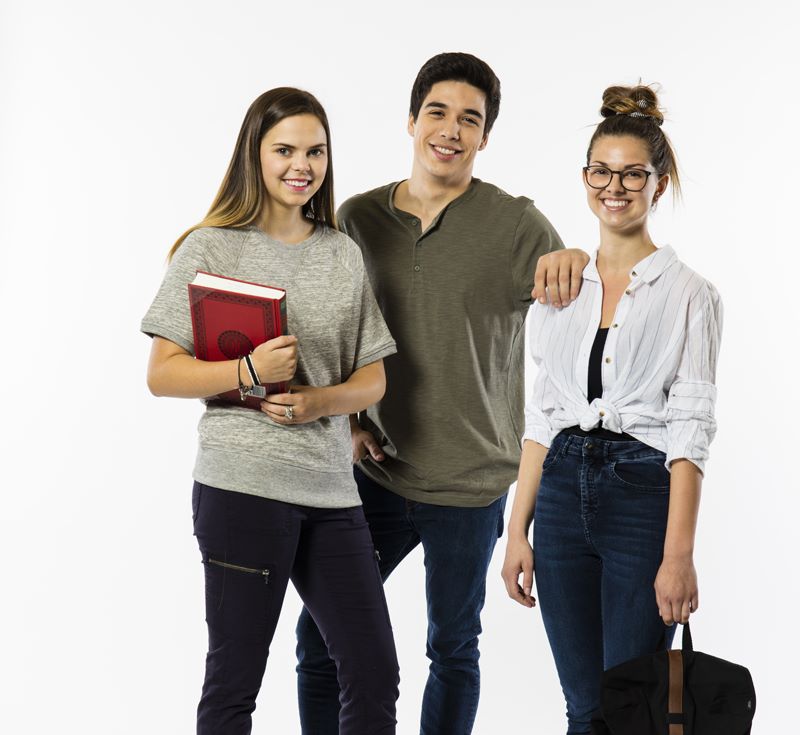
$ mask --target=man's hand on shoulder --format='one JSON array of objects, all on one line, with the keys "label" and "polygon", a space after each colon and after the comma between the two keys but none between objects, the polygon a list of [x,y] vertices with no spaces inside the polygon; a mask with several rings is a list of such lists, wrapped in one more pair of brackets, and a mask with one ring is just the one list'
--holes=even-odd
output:
[{"label": "man's hand on shoulder", "polygon": [[552,252],[539,257],[534,276],[534,288],[532,292],[532,298],[543,304],[547,303],[548,295],[550,304],[557,307],[566,306],[577,298],[582,283],[582,273],[590,258],[588,254],[579,249],[565,249]]}]

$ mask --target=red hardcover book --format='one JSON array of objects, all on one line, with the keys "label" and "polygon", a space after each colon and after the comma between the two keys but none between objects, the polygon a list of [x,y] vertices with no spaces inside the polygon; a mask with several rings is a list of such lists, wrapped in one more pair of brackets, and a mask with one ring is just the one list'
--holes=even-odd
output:
[{"label": "red hardcover book", "polygon": [[[276,337],[287,333],[286,312],[286,292],[282,289],[271,287],[198,271],[194,280],[188,287],[196,358],[211,361],[237,359],[251,352],[260,344]],[[238,405],[260,410],[261,399],[249,395],[242,402],[238,389],[219,394],[216,398]],[[288,383],[264,384],[268,393],[288,392]],[[245,365],[241,364],[242,381],[249,385],[251,381]]]}]

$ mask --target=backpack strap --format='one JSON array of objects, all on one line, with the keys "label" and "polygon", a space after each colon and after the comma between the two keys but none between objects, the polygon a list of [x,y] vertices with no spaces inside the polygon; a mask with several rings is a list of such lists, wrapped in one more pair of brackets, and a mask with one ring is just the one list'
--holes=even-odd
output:
[{"label": "backpack strap", "polygon": [[668,715],[668,735],[684,735],[683,690],[683,667],[682,652],[678,650],[668,650],[669,674]]},{"label": "backpack strap", "polygon": [[693,643],[690,628],[688,620],[687,622],[683,624],[682,645],[682,650],[686,652],[686,651],[693,652]]}]

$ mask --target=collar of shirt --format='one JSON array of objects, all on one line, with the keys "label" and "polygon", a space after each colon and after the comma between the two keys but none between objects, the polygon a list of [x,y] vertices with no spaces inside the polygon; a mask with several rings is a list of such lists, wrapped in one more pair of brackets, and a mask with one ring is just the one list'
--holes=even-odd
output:
[{"label": "collar of shirt", "polygon": [[[677,255],[671,246],[666,245],[659,248],[648,256],[635,264],[630,272],[631,282],[630,286],[631,290],[644,283],[651,283],[661,275],[671,264],[677,260]],[[597,267],[597,257],[599,250],[596,250],[592,255],[590,260],[583,272],[584,279],[601,283],[601,279]]]},{"label": "collar of shirt", "polygon": [[[476,194],[478,190],[477,185],[481,183],[480,179],[473,177],[468,188],[464,192],[444,206],[433,219],[424,233],[419,233],[421,237],[435,230],[438,226],[445,213],[472,199]],[[394,200],[396,189],[403,181],[397,181],[389,188],[388,197],[388,209],[400,220],[415,226],[420,224],[419,218],[415,215],[399,208],[395,205]]]}]

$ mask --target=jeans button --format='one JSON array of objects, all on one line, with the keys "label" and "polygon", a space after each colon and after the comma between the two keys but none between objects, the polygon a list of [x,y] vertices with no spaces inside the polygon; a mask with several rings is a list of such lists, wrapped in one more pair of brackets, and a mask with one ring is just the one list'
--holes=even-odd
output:
[{"label": "jeans button", "polygon": [[588,451],[593,449],[593,445],[591,442],[587,442],[585,446],[586,450]]}]

